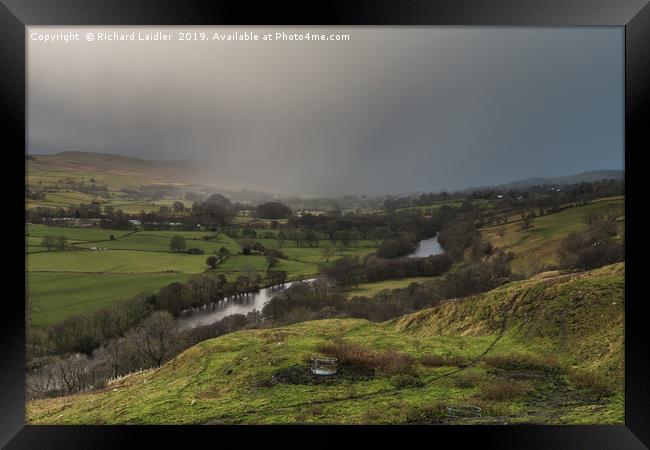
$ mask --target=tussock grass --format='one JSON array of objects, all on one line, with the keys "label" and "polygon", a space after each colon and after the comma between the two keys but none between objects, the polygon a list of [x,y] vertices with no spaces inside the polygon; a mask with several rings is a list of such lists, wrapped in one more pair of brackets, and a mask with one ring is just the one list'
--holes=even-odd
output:
[{"label": "tussock grass", "polygon": [[432,424],[441,423],[447,416],[447,406],[443,403],[435,403],[428,405],[419,405],[407,407],[405,413],[405,424]]},{"label": "tussock grass", "polygon": [[481,408],[481,417],[501,417],[510,415],[510,411],[507,405],[502,403],[485,401],[476,395],[468,400],[468,404]]},{"label": "tussock grass", "polygon": [[529,382],[507,379],[501,379],[485,383],[481,387],[479,398],[484,400],[495,401],[511,401],[523,397],[533,389]]},{"label": "tussock grass", "polygon": [[300,410],[296,416],[296,422],[299,423],[318,422],[318,418],[324,414],[324,410],[323,406],[319,405],[311,405]]},{"label": "tussock grass", "polygon": [[483,358],[483,360],[488,366],[505,370],[528,370],[545,372],[550,373],[555,373],[563,370],[556,357],[552,356],[545,356],[541,357],[524,354],[499,354],[497,355],[490,355]]},{"label": "tussock grass", "polygon": [[329,356],[337,358],[340,363],[353,365],[382,372],[388,374],[406,374],[415,375],[415,358],[410,355],[392,350],[384,351],[377,351],[356,343],[342,340],[338,340],[332,343],[324,343],[317,346],[318,351]]},{"label": "tussock grass", "polygon": [[413,375],[407,374],[398,374],[393,376],[390,381],[392,385],[398,388],[416,387],[420,387],[424,386],[424,382],[420,378]]},{"label": "tussock grass", "polygon": [[592,373],[584,371],[572,371],[569,375],[569,379],[576,388],[586,391],[597,397],[606,397],[612,395],[613,391],[604,378]]},{"label": "tussock grass", "polygon": [[477,373],[469,372],[471,373],[466,373],[462,374],[456,378],[455,382],[455,386],[461,388],[465,389],[472,388],[478,385],[483,379],[481,375]]},{"label": "tussock grass", "polygon": [[445,356],[433,354],[422,356],[419,360],[420,364],[427,367],[455,367],[462,367],[467,364],[466,359],[461,356],[457,355],[449,356]]}]

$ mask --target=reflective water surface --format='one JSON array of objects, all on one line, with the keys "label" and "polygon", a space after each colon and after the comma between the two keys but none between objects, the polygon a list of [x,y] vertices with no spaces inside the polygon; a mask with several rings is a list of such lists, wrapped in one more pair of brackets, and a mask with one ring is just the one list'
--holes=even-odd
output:
[{"label": "reflective water surface", "polygon": [[[261,311],[262,307],[266,303],[274,296],[283,291],[296,282],[288,282],[282,285],[260,289],[259,291],[242,295],[225,298],[219,301],[201,307],[185,310],[177,319],[177,323],[180,329],[192,328],[213,323],[229,315],[238,314],[246,314],[254,310]],[[303,280],[310,283],[314,278]]]},{"label": "reflective water surface", "polygon": [[[177,319],[178,328],[184,329],[211,324],[229,315],[238,314],[246,314],[254,310],[261,311],[262,307],[274,296],[282,292],[296,282],[288,282],[282,285],[261,289],[259,291],[238,296],[229,297],[205,306],[186,310]],[[437,237],[421,240],[416,249],[409,257],[423,257],[440,254],[444,252],[438,242]],[[314,278],[303,280],[303,282],[312,282]]]},{"label": "reflective water surface", "polygon": [[444,253],[444,251],[438,242],[437,235],[432,238],[426,239],[420,241],[416,249],[413,253],[408,255],[410,257],[425,257]]}]

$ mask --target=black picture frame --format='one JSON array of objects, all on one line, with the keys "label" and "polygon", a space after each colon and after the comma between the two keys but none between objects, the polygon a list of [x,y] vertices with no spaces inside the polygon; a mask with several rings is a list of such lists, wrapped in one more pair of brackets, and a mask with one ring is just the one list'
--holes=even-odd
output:
[{"label": "black picture frame", "polygon": [[[643,209],[642,169],[641,158],[649,143],[646,118],[650,102],[650,7],[647,0],[408,0],[392,1],[268,2],[252,5],[248,2],[223,1],[125,0],[0,0],[0,105],[4,145],[2,173],[10,209],[3,221],[8,236],[23,232],[19,209],[24,212],[24,201],[17,192],[24,183],[24,155],[17,149],[25,147],[25,27],[32,25],[412,25],[527,26],[616,26],[625,28],[625,145],[626,187],[625,197],[627,246],[626,252],[625,353],[625,426],[434,426],[382,427],[294,426],[290,427],[104,426],[25,426],[24,369],[25,355],[23,285],[19,285],[14,295],[3,294],[4,322],[0,343],[2,355],[0,417],[0,443],[7,448],[101,448],[130,447],[135,441],[142,440],[150,446],[182,439],[186,444],[204,439],[217,445],[225,444],[225,437],[238,439],[247,448],[253,439],[265,445],[280,444],[284,447],[341,447],[352,437],[364,437],[364,448],[373,445],[415,445],[417,441],[439,446],[446,442],[456,448],[464,448],[470,441],[485,448],[548,449],[633,449],[650,447],[650,385],[649,328],[642,313],[644,296],[633,294],[642,291],[642,237],[637,231]],[[22,269],[12,256],[7,268],[16,276],[5,275],[6,285],[20,278]],[[9,255],[25,255],[22,247]]]}]

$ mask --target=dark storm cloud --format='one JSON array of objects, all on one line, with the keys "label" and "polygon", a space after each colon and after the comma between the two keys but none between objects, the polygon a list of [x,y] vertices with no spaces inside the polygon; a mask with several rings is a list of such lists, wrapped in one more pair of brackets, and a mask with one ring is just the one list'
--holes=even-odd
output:
[{"label": "dark storm cloud", "polygon": [[[207,161],[216,181],[245,187],[297,194],[381,193],[464,188],[535,176],[560,176],[591,169],[623,168],[623,31],[615,28],[558,29],[476,28],[282,28],[286,32],[323,30],[350,34],[350,42],[82,42],[47,44],[28,41],[28,151],[35,154],[75,150],[116,153],[150,159],[185,159]],[[29,32],[59,32],[70,29],[30,27]],[[245,28],[238,31],[275,32],[279,29]],[[88,29],[74,29],[83,35]]]}]

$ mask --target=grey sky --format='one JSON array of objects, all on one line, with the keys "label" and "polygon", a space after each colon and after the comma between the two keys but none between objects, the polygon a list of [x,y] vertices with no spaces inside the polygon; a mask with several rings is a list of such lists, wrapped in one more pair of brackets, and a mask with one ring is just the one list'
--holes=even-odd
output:
[{"label": "grey sky", "polygon": [[[87,42],[82,38],[87,31],[109,31],[105,28],[29,27],[28,34],[28,152],[51,153],[70,150],[114,153],[150,159],[198,159],[214,171],[215,182],[281,193],[306,194],[381,193],[441,190],[500,183],[535,176],[561,176],[592,169],[623,169],[623,28],[583,28],[327,27],[111,28],[120,31],[174,31],[235,32],[303,32],[348,33],[350,42]],[[60,32],[73,30],[82,34],[81,42],[46,44],[29,39],[30,32]]]}]

